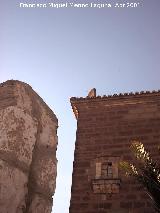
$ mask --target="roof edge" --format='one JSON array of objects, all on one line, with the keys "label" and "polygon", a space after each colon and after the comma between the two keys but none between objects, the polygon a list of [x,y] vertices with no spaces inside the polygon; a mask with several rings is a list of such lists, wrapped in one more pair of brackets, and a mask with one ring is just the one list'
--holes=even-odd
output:
[{"label": "roof edge", "polygon": [[92,101],[97,101],[104,100],[102,101],[109,100],[114,100],[118,98],[127,98],[144,96],[156,94],[160,95],[160,90],[154,90],[150,91],[144,91],[136,92],[122,93],[110,95],[96,96],[88,97],[90,96],[84,97],[71,97],[70,100],[71,105],[75,116],[78,121],[78,114],[79,114],[76,104],[77,103]]},{"label": "roof edge", "polygon": [[72,97],[70,98],[70,102],[75,101],[83,101],[88,100],[99,99],[97,100],[102,99],[114,98],[119,97],[133,97],[139,95],[137,96],[141,95],[156,94],[160,94],[160,90],[154,90],[150,91],[144,91],[136,92],[122,93],[110,95],[97,96],[93,97],[88,97],[90,96],[84,97]]}]

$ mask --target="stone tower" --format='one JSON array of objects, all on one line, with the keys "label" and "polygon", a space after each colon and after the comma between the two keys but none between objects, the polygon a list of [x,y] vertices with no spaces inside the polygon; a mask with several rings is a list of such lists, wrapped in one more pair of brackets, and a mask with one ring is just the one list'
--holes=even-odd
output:
[{"label": "stone tower", "polygon": [[56,181],[56,166],[57,162],[56,158],[57,136],[57,119],[54,114],[44,102],[33,90],[28,84],[18,81],[11,80],[0,84],[0,213],[51,213],[52,205],[52,195],[54,194]]},{"label": "stone tower", "polygon": [[132,140],[137,140],[141,141],[155,159],[159,158],[157,147],[159,142],[160,134],[160,91],[154,92],[129,93],[102,97],[94,95],[83,98],[71,98],[71,104],[77,120],[77,129],[73,168],[71,195],[70,208],[69,212],[72,213],[151,213],[155,212],[144,190],[140,188],[133,179],[126,178],[119,169],[118,164],[120,160],[134,161],[129,148]]}]

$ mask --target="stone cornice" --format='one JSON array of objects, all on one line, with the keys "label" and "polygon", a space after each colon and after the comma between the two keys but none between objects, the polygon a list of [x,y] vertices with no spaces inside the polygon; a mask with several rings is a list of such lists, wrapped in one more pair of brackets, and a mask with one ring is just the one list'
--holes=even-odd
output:
[{"label": "stone cornice", "polygon": [[[160,96],[160,90],[156,91],[155,90],[151,91],[142,91],[138,92],[122,93],[110,95],[106,95],[93,97],[73,97],[70,98],[71,105],[76,118],[77,120],[78,118],[78,105],[82,103],[93,103],[97,102],[106,101],[106,102],[111,101],[111,102],[106,104],[111,105],[121,105],[125,103],[127,104],[131,104],[140,103],[144,102],[144,100],[140,100],[143,96],[143,98]],[[153,100],[149,101],[152,102],[153,102]]]}]

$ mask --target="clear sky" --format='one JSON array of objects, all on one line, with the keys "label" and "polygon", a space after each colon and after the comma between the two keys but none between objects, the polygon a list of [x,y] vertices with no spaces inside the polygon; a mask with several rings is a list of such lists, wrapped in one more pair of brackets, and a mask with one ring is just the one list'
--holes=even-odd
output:
[{"label": "clear sky", "polygon": [[[76,120],[72,112],[69,100],[72,96],[85,97],[90,89],[96,87],[98,95],[145,90],[156,90],[160,89],[160,0],[134,0],[130,1],[116,0],[92,0],[75,0],[59,0],[55,1],[51,0],[0,0],[0,83],[9,79],[17,79],[29,83],[33,88],[44,100],[57,115],[59,122],[58,137],[59,135],[59,143],[57,152],[58,164],[58,172],[56,192],[54,198],[54,202],[53,213],[68,213],[69,208],[72,172],[72,167],[76,130]],[[22,3],[40,3],[47,4],[47,8],[24,8],[19,6],[20,1]],[[122,3],[131,2],[139,3],[137,7],[114,7],[116,2]],[[98,8],[89,7],[91,2],[111,4],[112,7]],[[59,2],[68,3],[68,8],[50,8],[49,3],[61,3]],[[71,7],[71,3],[88,3],[89,6],[85,8],[79,8]]]}]

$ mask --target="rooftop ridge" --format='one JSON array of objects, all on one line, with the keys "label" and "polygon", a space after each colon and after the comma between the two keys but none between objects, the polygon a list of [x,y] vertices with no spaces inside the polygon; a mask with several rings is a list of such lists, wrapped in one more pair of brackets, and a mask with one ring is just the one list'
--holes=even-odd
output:
[{"label": "rooftop ridge", "polygon": [[145,91],[135,92],[121,93],[110,95],[97,96],[93,97],[88,97],[90,96],[84,97],[72,97],[71,96],[70,101],[77,101],[75,100],[79,101],[96,99],[104,99],[118,97],[124,97],[133,96],[142,95],[153,94],[157,94],[159,93],[160,95],[160,90],[153,90],[151,91]]}]

